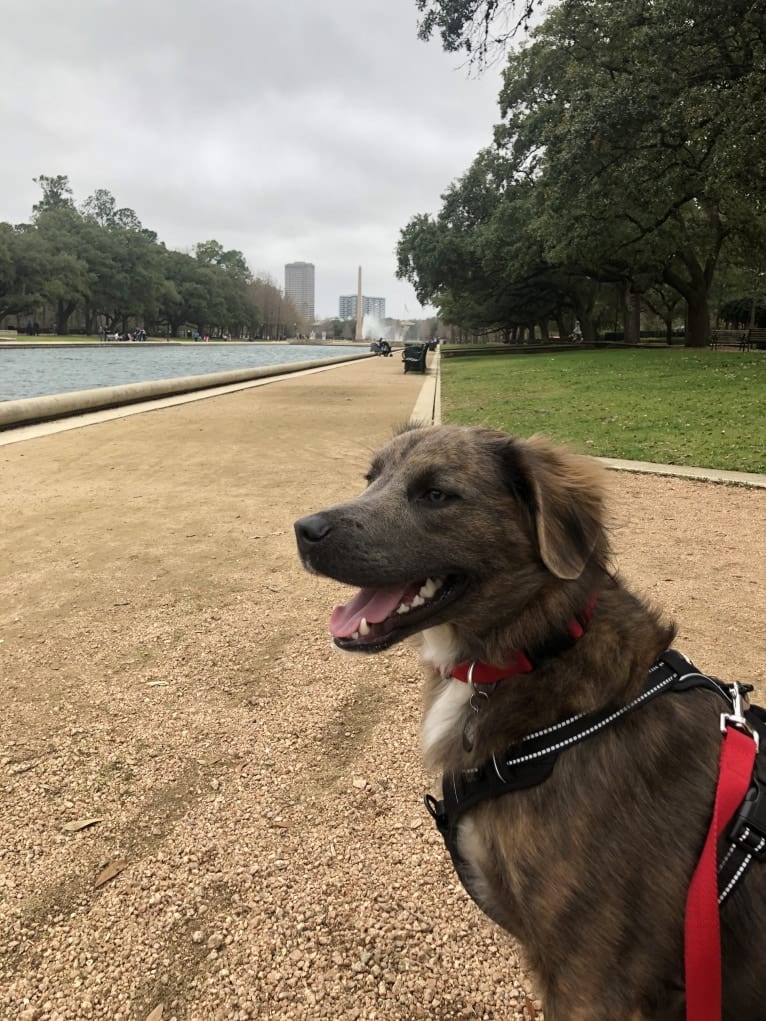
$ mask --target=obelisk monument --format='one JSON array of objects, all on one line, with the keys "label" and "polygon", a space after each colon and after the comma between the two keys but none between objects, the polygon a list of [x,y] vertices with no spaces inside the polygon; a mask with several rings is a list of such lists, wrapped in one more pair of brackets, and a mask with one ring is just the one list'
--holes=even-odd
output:
[{"label": "obelisk monument", "polygon": [[363,329],[363,308],[362,285],[362,268],[360,264],[358,271],[357,309],[355,338],[358,342],[364,340]]}]

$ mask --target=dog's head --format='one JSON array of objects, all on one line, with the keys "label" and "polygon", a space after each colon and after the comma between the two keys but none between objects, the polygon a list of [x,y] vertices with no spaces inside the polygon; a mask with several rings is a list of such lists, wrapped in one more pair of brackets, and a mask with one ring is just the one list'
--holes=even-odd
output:
[{"label": "dog's head", "polygon": [[347,603],[334,609],[330,628],[337,646],[352,651],[379,651],[412,634],[447,622],[467,633],[478,634],[516,619],[528,604],[553,587],[577,583],[590,564],[602,568],[608,556],[607,538],[601,523],[602,493],[595,464],[536,437],[524,441],[492,430],[460,427],[428,427],[405,430],[374,457],[367,476],[368,488],[355,499],[300,519],[294,524],[302,562],[310,570],[362,589]]}]

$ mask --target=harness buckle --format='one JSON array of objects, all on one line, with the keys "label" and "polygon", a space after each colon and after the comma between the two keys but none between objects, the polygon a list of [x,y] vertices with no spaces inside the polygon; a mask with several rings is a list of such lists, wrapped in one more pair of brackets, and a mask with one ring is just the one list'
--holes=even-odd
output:
[{"label": "harness buckle", "polygon": [[730,687],[730,695],[734,710],[730,713],[721,713],[720,718],[720,730],[724,735],[728,726],[734,727],[752,738],[756,746],[756,752],[759,748],[759,735],[749,724],[744,714],[750,705],[746,694],[752,690],[752,686],[742,685],[738,682],[734,682]]}]

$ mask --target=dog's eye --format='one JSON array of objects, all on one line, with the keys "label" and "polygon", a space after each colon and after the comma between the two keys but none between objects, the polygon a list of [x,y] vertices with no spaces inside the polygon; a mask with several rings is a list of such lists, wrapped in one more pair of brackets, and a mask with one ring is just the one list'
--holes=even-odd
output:
[{"label": "dog's eye", "polygon": [[423,493],[422,498],[425,502],[434,505],[442,505],[448,502],[454,498],[452,495],[442,490],[435,488],[430,488]]}]

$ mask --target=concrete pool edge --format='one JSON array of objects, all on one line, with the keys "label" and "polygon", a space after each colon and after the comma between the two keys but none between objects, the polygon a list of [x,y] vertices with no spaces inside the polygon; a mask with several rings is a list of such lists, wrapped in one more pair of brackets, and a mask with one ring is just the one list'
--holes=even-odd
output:
[{"label": "concrete pool edge", "polygon": [[319,369],[375,357],[371,352],[361,352],[328,359],[312,360],[269,366],[127,384],[0,402],[0,431],[101,411],[229,386],[241,384],[312,369]]}]

